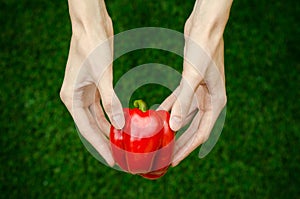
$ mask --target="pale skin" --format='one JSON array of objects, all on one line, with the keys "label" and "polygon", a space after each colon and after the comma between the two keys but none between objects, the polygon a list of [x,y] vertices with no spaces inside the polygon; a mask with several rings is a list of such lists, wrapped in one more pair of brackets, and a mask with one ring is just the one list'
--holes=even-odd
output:
[{"label": "pale skin", "polygon": [[207,140],[215,122],[227,101],[225,85],[224,62],[224,48],[223,35],[225,27],[229,17],[230,8],[232,4],[232,0],[199,0],[195,2],[194,8],[185,25],[184,32],[186,39],[184,54],[185,59],[183,65],[182,81],[178,87],[171,96],[166,99],[161,106],[162,109],[171,110],[170,126],[175,131],[179,130],[186,122],[189,117],[190,113],[197,109],[199,110],[195,116],[190,127],[176,142],[172,165],[176,166],[196,148]]},{"label": "pale skin", "polygon": [[[110,124],[120,129],[124,126],[125,122],[121,104],[114,92],[112,83],[113,35],[113,26],[112,21],[106,9],[104,0],[69,0],[69,10],[72,26],[72,34],[68,59],[63,83],[60,94],[61,98],[74,120],[81,133],[94,147],[111,167],[114,163],[109,144],[109,134]],[[177,89],[163,102],[159,108],[171,111],[170,127],[176,131],[193,118],[190,128],[177,140],[173,157],[172,166],[176,166],[196,148],[208,139],[212,127],[222,109],[226,103],[226,97],[224,67],[224,53],[223,34],[229,15],[232,0],[197,0],[193,10],[185,25],[184,33],[186,38],[182,78],[181,82]],[[103,44],[99,50],[103,59],[96,63],[89,63],[83,70],[82,65],[91,52],[101,43]],[[192,56],[205,52],[203,58],[211,61],[199,62]],[[201,52],[197,52],[198,48],[192,48],[195,44],[201,47]],[[104,112],[108,117],[110,122],[105,119]],[[104,108],[99,105],[100,100]]]}]

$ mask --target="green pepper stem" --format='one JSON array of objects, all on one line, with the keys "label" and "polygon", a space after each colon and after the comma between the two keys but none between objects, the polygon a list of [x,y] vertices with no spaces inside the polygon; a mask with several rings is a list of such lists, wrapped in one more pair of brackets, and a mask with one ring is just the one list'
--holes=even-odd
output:
[{"label": "green pepper stem", "polygon": [[148,111],[147,110],[147,104],[142,100],[135,100],[133,104],[134,106],[135,107],[139,109],[144,112]]}]

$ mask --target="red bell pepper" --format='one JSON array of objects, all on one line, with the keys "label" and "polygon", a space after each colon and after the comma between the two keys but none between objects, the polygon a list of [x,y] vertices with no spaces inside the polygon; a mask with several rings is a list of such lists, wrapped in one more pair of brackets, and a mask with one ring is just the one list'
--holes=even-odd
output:
[{"label": "red bell pepper", "polygon": [[119,130],[111,126],[110,133],[110,139],[113,156],[116,162],[123,170],[133,174],[138,174],[145,178],[152,179],[156,179],[162,176],[166,173],[171,162],[172,154],[174,149],[175,133],[170,129],[168,121],[170,116],[168,112],[162,110],[158,111],[150,110],[146,111],[146,104],[141,100],[136,100],[133,105],[140,108],[131,109],[127,108],[123,108],[125,119],[125,125],[123,129]]}]

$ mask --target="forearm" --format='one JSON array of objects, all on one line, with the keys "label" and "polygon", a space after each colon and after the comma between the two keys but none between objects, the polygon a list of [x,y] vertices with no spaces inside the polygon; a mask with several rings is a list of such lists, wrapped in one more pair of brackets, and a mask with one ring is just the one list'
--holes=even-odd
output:
[{"label": "forearm", "polygon": [[102,29],[104,28],[106,24],[107,18],[109,18],[106,8],[104,0],[68,0],[70,17],[72,25],[72,29],[73,35],[80,34],[83,32],[90,34],[90,32],[94,32],[96,31],[101,34],[101,33],[105,34],[105,30]]},{"label": "forearm", "polygon": [[194,26],[202,31],[208,35],[217,34],[222,35],[229,17],[230,10],[233,0],[196,0],[196,1],[193,12],[193,22]]},{"label": "forearm", "polygon": [[113,48],[113,40],[108,38],[112,38],[113,34],[113,27],[111,19],[108,14],[106,8],[104,0],[68,0],[70,17],[72,26],[71,50],[79,56],[83,59],[97,46],[104,41],[108,41],[111,47],[111,51]]},{"label": "forearm", "polygon": [[211,48],[207,51],[214,51],[214,47],[216,47],[222,39],[225,27],[229,18],[230,9],[232,4],[233,0],[196,0],[194,8],[190,18],[192,25],[190,32],[190,36],[199,43],[203,45],[204,48]]}]

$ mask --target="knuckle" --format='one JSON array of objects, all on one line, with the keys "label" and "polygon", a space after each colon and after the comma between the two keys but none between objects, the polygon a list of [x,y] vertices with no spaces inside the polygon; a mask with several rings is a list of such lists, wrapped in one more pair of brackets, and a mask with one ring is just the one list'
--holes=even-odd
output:
[{"label": "knuckle", "polygon": [[186,35],[187,37],[190,31],[191,25],[192,25],[191,22],[191,18],[189,17],[186,21],[184,27],[184,32]]},{"label": "knuckle", "polygon": [[227,98],[226,94],[223,94],[219,96],[218,99],[218,103],[220,107],[220,108],[224,108],[227,102]]},{"label": "knuckle", "polygon": [[193,66],[189,64],[185,64],[184,67],[184,69],[182,73],[182,77],[183,79],[191,88],[196,89],[196,88],[204,77],[204,74],[203,74]]},{"label": "knuckle", "polygon": [[[104,92],[102,89],[101,101],[102,99],[102,104],[104,108],[105,111],[109,116],[110,117],[117,114],[120,114],[122,111],[121,105],[116,95],[113,90],[113,88],[109,89],[106,89]],[[101,95],[101,90],[100,93]]]},{"label": "knuckle", "polygon": [[108,16],[107,19],[107,23],[110,27],[111,26],[113,25],[113,21],[112,21],[111,17]]},{"label": "knuckle", "polygon": [[224,108],[227,102],[227,98],[225,88],[224,91],[219,92],[218,94],[214,96],[212,100],[214,101],[213,103],[216,109],[217,107],[217,110],[220,110]]},{"label": "knuckle", "polygon": [[202,140],[200,141],[203,143],[205,142],[209,139],[209,135],[211,134],[206,134],[202,136]]},{"label": "knuckle", "polygon": [[107,103],[103,104],[103,105],[106,113],[110,114],[112,112],[113,108],[112,104],[110,103]]},{"label": "knuckle", "polygon": [[61,101],[64,103],[67,108],[71,107],[72,102],[72,98],[66,90],[62,88],[60,91],[60,93],[59,93]]},{"label": "knuckle", "polygon": [[68,99],[68,96],[66,91],[62,88],[60,91],[60,93],[59,93],[61,101],[65,103]]},{"label": "knuckle", "polygon": [[208,140],[209,136],[209,134],[205,133],[200,133],[202,134],[198,134],[195,139],[195,143],[198,147],[201,143],[202,144]]}]

